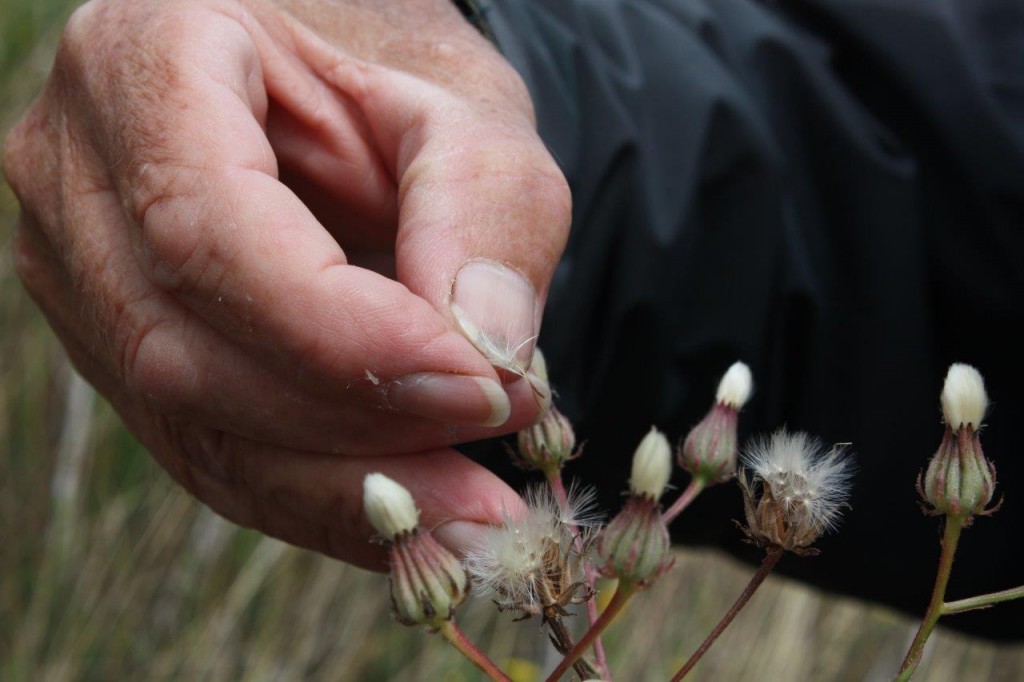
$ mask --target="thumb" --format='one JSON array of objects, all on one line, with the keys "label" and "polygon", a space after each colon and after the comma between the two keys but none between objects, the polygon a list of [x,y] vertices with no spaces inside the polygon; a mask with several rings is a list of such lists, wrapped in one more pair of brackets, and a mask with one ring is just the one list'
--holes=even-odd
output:
[{"label": "thumb", "polygon": [[410,289],[429,301],[459,329],[494,366],[521,375],[528,370],[551,277],[566,243],[571,213],[571,199],[566,181],[534,130],[531,119],[525,117],[515,126],[480,119],[471,111],[433,111],[417,137],[421,140],[400,179],[400,219],[396,255],[399,279]]},{"label": "thumb", "polygon": [[395,174],[398,187],[399,222],[395,245],[396,271],[399,282],[433,305],[453,327],[459,329],[494,366],[522,377],[529,368],[549,283],[567,240],[571,215],[571,197],[566,180],[536,132],[532,104],[522,79],[492,48],[464,60],[441,62],[458,73],[438,74],[435,68],[418,74],[387,68],[335,68],[331,75],[342,90],[355,93]]}]

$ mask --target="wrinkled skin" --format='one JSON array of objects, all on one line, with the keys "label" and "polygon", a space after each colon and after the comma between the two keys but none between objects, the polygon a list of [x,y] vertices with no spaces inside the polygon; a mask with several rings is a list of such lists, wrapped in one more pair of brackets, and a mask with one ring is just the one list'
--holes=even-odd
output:
[{"label": "wrinkled skin", "polygon": [[[363,474],[379,470],[409,487],[429,528],[454,520],[489,523],[520,502],[502,481],[450,448],[453,443],[520,429],[536,420],[538,388],[517,375],[527,366],[547,287],[568,231],[570,204],[566,183],[535,133],[531,102],[518,76],[445,0],[269,2],[265,0],[92,0],[70,18],[47,86],[4,143],[4,171],[23,208],[13,241],[16,269],[84,376],[104,394],[170,475],[217,512],[243,525],[364,566],[381,565],[360,507]],[[526,278],[534,299],[503,339],[515,363],[484,355],[452,312],[453,283],[463,264],[482,260],[500,263]],[[424,400],[400,394],[405,377],[424,374],[478,378]],[[474,525],[452,524],[439,528],[439,539],[456,548],[472,535]],[[509,417],[496,427],[495,389]]]}]

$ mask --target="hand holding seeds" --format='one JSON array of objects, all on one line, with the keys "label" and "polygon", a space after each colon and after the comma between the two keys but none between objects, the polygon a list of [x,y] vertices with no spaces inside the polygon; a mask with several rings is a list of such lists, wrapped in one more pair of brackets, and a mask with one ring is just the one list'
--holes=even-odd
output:
[{"label": "hand holding seeds", "polygon": [[19,274],[68,349],[78,369],[109,398],[131,428],[175,479],[222,515],[285,540],[364,565],[380,566],[382,551],[364,542],[370,533],[359,504],[361,479],[368,471],[404,472],[430,528],[451,520],[495,523],[518,499],[500,480],[452,450],[453,443],[520,429],[534,422],[548,398],[545,383],[527,374],[548,283],[566,238],[570,199],[565,181],[534,130],[532,106],[520,78],[448,0],[405,0],[401,2],[226,0],[95,0],[82,5],[67,25],[49,83],[4,144],[4,171],[23,208],[13,247]]}]

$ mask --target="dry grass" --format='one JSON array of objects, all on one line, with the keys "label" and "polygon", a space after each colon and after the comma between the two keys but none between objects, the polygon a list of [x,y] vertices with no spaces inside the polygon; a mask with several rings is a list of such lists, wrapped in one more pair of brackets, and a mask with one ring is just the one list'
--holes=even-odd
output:
[{"label": "dry grass", "polygon": [[[7,246],[0,256],[0,680],[473,680],[477,674],[441,641],[391,622],[384,579],[234,527],[209,513],[170,484],[112,413],[72,371],[40,315],[16,283]],[[915,625],[883,609],[849,600],[830,598],[788,581],[771,579],[697,670],[693,678],[720,680],[889,680]],[[607,638],[621,680],[664,680],[696,645],[742,587],[752,570],[711,552],[682,553],[675,570],[640,598]],[[0,0],[0,131],[5,130],[38,87],[50,60],[56,31],[69,3]],[[1024,679],[1024,651],[1019,647],[1000,647],[939,631],[917,678],[931,682]],[[513,666],[517,680],[536,679],[539,669],[551,664],[544,638],[534,622],[513,624],[484,603],[475,603],[460,616],[468,631],[498,660]],[[16,212],[10,190],[0,183],[0,244],[6,244]]]}]

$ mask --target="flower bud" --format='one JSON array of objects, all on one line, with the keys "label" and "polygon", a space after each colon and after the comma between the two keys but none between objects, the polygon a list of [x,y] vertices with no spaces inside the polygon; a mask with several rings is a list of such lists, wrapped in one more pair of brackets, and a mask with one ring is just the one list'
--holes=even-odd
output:
[{"label": "flower bud", "polygon": [[973,366],[955,362],[949,367],[941,396],[941,402],[945,423],[954,431],[966,426],[972,426],[976,432],[980,428],[989,403],[982,376]]},{"label": "flower bud", "polygon": [[452,617],[454,610],[466,597],[468,582],[464,571],[458,559],[436,541],[428,531],[418,527],[419,516],[409,490],[380,473],[370,473],[364,479],[364,510],[370,522],[389,542],[391,596],[395,615],[400,622],[409,625],[425,625],[436,628]]},{"label": "flower bud", "polygon": [[566,461],[574,458],[575,434],[570,422],[553,404],[537,423],[517,433],[517,442],[518,454],[513,453],[515,461],[524,469],[543,471],[548,476],[557,476]]},{"label": "flower bud", "polygon": [[630,483],[631,495],[645,497],[657,502],[668,483],[671,473],[671,447],[665,436],[653,426],[648,434],[644,437],[634,453]]},{"label": "flower bud", "polygon": [[529,371],[545,383],[549,383],[549,376],[545,357],[539,347],[535,347]]},{"label": "flower bud", "polygon": [[738,361],[730,366],[720,381],[716,395],[716,403],[729,406],[736,410],[741,409],[748,400],[753,388],[753,384],[751,371],[745,363]]},{"label": "flower bud", "polygon": [[393,543],[390,552],[391,571],[390,577],[393,608],[396,619],[407,625],[425,625],[435,629],[453,616],[455,610],[467,596],[468,582],[462,566],[453,554],[436,542],[429,532],[419,527]]},{"label": "flower bud", "polygon": [[364,509],[370,524],[388,540],[394,540],[399,535],[410,532],[416,528],[419,522],[419,515],[411,495],[406,488],[381,473],[370,473],[364,479]]},{"label": "flower bud", "polygon": [[735,473],[737,461],[737,430],[738,414],[735,408],[721,403],[716,403],[700,423],[690,431],[677,455],[678,464],[696,478],[702,479],[708,484],[724,482],[731,478]]},{"label": "flower bud", "polygon": [[967,519],[978,514],[991,514],[996,508],[987,508],[993,497],[996,479],[994,466],[987,460],[982,450],[979,433],[988,403],[983,379],[976,369],[966,364],[956,363],[949,368],[941,395],[943,416],[947,426],[938,450],[932,458],[923,476],[918,477],[918,492],[931,507],[931,513]]},{"label": "flower bud", "polygon": [[969,519],[972,515],[990,513],[995,510],[987,508],[993,497],[996,479],[994,466],[984,457],[978,433],[969,425],[956,430],[947,427],[939,448],[929,463],[923,478],[918,481],[919,492],[932,508],[934,513]]},{"label": "flower bud", "polygon": [[615,577],[622,581],[642,586],[647,585],[671,567],[674,561],[669,552],[670,540],[667,527],[662,517],[660,506],[655,500],[647,496],[630,495],[621,512],[601,531],[595,548],[600,562],[599,569],[605,575]]},{"label": "flower bud", "polygon": [[741,362],[736,362],[727,371],[720,382],[716,396],[716,402],[701,422],[690,431],[677,455],[678,464],[696,478],[702,479],[706,485],[728,481],[735,473],[737,462],[737,434],[738,412],[748,399],[752,390],[752,380],[749,367]]}]

